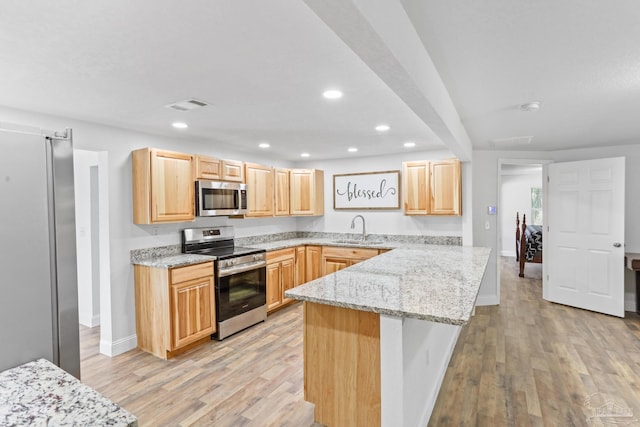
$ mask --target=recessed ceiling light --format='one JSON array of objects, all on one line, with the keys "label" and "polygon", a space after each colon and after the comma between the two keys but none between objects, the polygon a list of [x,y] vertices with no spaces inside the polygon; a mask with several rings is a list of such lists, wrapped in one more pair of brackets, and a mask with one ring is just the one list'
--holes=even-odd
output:
[{"label": "recessed ceiling light", "polygon": [[409,148],[415,147],[416,143],[411,141],[403,143],[404,147]]},{"label": "recessed ceiling light", "polygon": [[336,90],[332,89],[333,90],[328,90],[324,92],[323,91],[323,96],[328,99],[338,99],[342,97],[344,95],[343,94],[340,90]]},{"label": "recessed ceiling light", "polygon": [[310,155],[311,154],[304,152],[306,153],[301,153],[301,155],[299,156],[304,157],[309,157]]},{"label": "recessed ceiling light", "polygon": [[348,152],[352,152],[353,153],[358,151],[358,148],[354,147],[350,147],[349,149],[348,147]]},{"label": "recessed ceiling light", "polygon": [[382,132],[388,131],[390,128],[390,126],[385,124],[382,124],[375,127],[376,132],[377,131]]},{"label": "recessed ceiling light", "polygon": [[263,142],[259,144],[259,147],[262,148],[269,148],[270,146],[270,144],[265,142]]},{"label": "recessed ceiling light", "polygon": [[182,122],[175,122],[171,125],[175,128],[180,129],[184,129],[188,128],[188,125],[186,123]]},{"label": "recessed ceiling light", "polygon": [[520,105],[519,108],[521,111],[530,112],[535,112],[539,110],[541,105],[541,101],[533,101]]}]

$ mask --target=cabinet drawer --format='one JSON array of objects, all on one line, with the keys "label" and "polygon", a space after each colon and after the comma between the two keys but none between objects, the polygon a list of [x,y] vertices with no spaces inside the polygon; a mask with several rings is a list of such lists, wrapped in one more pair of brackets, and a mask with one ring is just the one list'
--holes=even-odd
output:
[{"label": "cabinet drawer", "polygon": [[213,276],[213,262],[206,262],[203,263],[181,267],[171,269],[170,276],[170,282],[174,284],[184,282],[190,280],[208,276]]},{"label": "cabinet drawer", "polygon": [[267,263],[278,262],[288,259],[293,259],[295,256],[295,247],[289,248],[267,252]]},{"label": "cabinet drawer", "polygon": [[359,248],[337,247],[323,247],[323,257],[336,257],[354,259],[367,259],[378,255],[378,249]]}]

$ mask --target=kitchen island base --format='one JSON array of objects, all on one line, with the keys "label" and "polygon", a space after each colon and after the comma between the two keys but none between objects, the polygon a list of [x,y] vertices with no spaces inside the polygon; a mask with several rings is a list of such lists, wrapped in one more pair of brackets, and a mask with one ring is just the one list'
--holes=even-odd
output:
[{"label": "kitchen island base", "polygon": [[350,426],[422,426],[427,424],[437,397],[445,372],[460,331],[460,326],[417,319],[400,317],[304,301],[304,346],[305,400],[315,404],[315,422],[331,427]]}]

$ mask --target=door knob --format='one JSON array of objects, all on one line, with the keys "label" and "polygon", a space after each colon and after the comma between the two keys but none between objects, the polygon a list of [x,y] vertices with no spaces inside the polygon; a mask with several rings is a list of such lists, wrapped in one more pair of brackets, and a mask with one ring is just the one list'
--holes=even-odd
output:
[{"label": "door knob", "polygon": [[613,244],[613,246],[617,248],[621,247],[621,243],[616,242],[616,243]]}]

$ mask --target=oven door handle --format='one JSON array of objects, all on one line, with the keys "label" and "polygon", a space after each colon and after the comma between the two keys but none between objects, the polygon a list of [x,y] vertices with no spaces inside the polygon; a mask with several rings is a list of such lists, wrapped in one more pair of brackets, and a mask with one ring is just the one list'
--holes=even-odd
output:
[{"label": "oven door handle", "polygon": [[258,261],[253,263],[248,264],[244,264],[240,266],[229,267],[223,268],[219,268],[217,276],[220,277],[224,277],[235,274],[249,271],[258,269],[266,266],[266,261]]}]

